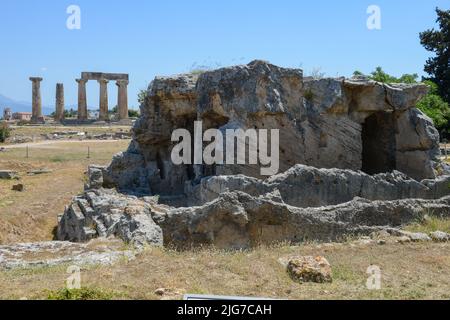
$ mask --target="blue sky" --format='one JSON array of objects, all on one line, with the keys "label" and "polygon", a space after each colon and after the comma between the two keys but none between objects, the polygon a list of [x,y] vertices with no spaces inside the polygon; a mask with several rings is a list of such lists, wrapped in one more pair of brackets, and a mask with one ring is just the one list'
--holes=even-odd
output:
[{"label": "blue sky", "polygon": [[[263,59],[284,67],[300,67],[307,73],[318,67],[329,76],[348,76],[357,69],[367,73],[379,65],[391,74],[416,73],[423,74],[423,66],[429,54],[420,46],[418,33],[435,26],[435,7],[450,9],[450,0],[348,0],[342,1],[320,0],[280,0],[274,1],[254,0],[224,0],[220,1],[202,0],[134,0],[124,1],[102,0],[38,0],[0,0],[0,93],[16,100],[31,101],[31,83],[28,76],[41,76],[45,79],[42,85],[43,105],[54,105],[55,83],[62,82],[65,86],[67,104],[75,105],[77,100],[77,85],[74,79],[83,71],[122,72],[130,74],[130,106],[137,106],[136,97],[139,89],[145,88],[156,75],[168,75],[190,71],[195,65],[222,66],[247,63],[255,59]],[[367,7],[372,4],[381,7],[382,30],[370,30],[366,27]],[[73,3],[81,8],[81,30],[66,29],[67,7]],[[98,106],[98,84],[91,81],[88,85],[88,104]],[[110,107],[116,104],[116,85],[109,83]]]}]

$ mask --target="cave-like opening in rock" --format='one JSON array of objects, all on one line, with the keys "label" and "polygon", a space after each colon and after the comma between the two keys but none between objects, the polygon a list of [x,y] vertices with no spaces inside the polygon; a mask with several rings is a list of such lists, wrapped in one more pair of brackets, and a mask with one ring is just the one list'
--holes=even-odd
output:
[{"label": "cave-like opening in rock", "polygon": [[396,147],[395,134],[395,121],[393,113],[377,112],[367,118],[362,127],[362,143],[363,147],[362,154],[362,169],[365,173],[373,175],[378,173],[391,172],[396,169],[396,162],[395,151]]}]

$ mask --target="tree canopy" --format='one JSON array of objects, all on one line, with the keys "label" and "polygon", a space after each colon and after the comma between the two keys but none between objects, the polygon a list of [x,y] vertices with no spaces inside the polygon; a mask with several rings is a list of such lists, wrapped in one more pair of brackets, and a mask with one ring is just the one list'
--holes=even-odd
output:
[{"label": "tree canopy", "polygon": [[436,7],[438,30],[432,29],[420,33],[420,37],[421,43],[424,47],[427,50],[434,53],[434,57],[428,59],[425,66],[425,72],[430,75],[429,80],[430,80],[437,85],[439,93],[443,99],[450,103],[450,10],[441,10]]}]

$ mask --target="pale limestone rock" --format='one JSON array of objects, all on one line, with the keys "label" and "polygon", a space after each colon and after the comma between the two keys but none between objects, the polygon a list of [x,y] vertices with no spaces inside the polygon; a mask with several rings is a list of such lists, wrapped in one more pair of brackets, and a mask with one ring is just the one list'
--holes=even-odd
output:
[{"label": "pale limestone rock", "polygon": [[293,258],[288,262],[287,271],[290,276],[294,281],[302,283],[308,282],[323,283],[332,283],[332,271],[330,263],[328,262],[326,258],[319,256],[317,257],[307,256],[305,257],[299,257]]},{"label": "pale limestone rock", "polygon": [[450,241],[450,234],[445,232],[440,231],[436,231],[431,233],[430,236],[434,241],[439,242],[445,242]]}]

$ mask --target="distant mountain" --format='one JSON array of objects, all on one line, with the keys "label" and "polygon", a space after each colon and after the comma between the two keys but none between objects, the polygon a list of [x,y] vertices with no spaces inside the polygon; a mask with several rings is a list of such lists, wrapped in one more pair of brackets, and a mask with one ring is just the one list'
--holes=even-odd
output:
[{"label": "distant mountain", "polygon": [[[4,108],[8,107],[12,109],[12,112],[31,112],[32,110],[32,105],[30,102],[16,101],[12,99],[0,94],[0,117],[2,116]],[[49,115],[54,112],[55,108],[52,106],[43,106],[42,111],[44,115]]]}]

